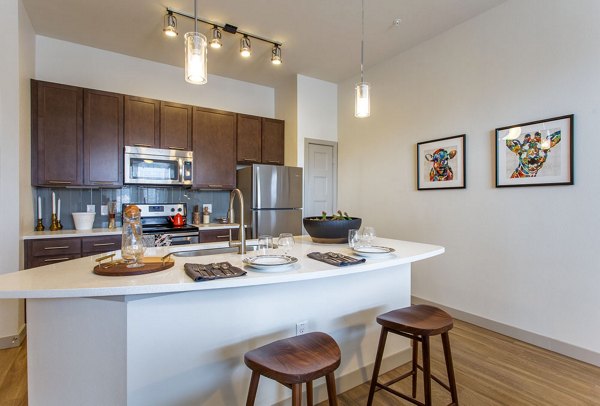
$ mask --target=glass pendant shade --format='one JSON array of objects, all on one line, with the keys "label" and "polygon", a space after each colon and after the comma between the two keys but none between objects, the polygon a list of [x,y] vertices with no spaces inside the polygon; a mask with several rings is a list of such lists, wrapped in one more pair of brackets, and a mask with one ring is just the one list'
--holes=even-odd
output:
[{"label": "glass pendant shade", "polygon": [[177,22],[176,18],[172,13],[168,13],[165,17],[164,26],[163,31],[166,36],[171,37],[175,37],[178,35],[177,28]]},{"label": "glass pendant shade", "polygon": [[360,118],[370,117],[370,89],[369,84],[365,82],[361,82],[356,85],[355,90],[355,117]]},{"label": "glass pendant shade", "polygon": [[210,31],[212,31],[210,43],[210,47],[217,49],[222,47],[222,43],[221,38],[222,40],[222,34],[221,30],[217,27],[215,27]]},{"label": "glass pendant shade", "polygon": [[240,52],[241,56],[246,58],[250,57],[251,53],[251,47],[250,38],[249,38],[245,36],[240,40]]},{"label": "glass pendant shade", "polygon": [[189,32],[185,34],[185,80],[190,83],[195,84],[203,84],[207,83],[207,39],[204,35],[197,32]]},{"label": "glass pendant shade", "polygon": [[272,56],[271,60],[272,64],[277,65],[278,65],[282,64],[281,53],[281,49],[279,46],[275,45],[272,49]]}]

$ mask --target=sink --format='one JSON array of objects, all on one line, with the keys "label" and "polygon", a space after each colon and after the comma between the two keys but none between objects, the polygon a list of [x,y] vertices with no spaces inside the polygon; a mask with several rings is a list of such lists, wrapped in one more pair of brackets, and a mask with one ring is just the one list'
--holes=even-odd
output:
[{"label": "sink", "polygon": [[[191,257],[213,255],[219,254],[234,253],[238,253],[238,247],[223,247],[221,248],[212,248],[198,249],[177,251],[172,253],[173,256],[180,257]],[[259,246],[251,245],[246,247],[248,251],[256,251]]]}]

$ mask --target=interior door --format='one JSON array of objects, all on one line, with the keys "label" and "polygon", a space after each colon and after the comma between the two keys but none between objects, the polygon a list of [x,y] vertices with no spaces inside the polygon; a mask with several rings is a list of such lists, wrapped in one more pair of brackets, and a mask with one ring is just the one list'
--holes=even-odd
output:
[{"label": "interior door", "polygon": [[330,214],[338,209],[335,209],[336,199],[336,159],[336,145],[333,143],[326,143],[308,142],[305,152],[306,168],[305,205],[304,216],[315,216],[319,215],[324,211]]}]

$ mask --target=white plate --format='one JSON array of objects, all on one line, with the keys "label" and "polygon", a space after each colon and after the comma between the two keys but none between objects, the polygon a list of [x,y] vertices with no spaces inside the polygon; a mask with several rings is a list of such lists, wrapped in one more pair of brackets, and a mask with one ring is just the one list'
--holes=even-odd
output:
[{"label": "white plate", "polygon": [[379,246],[371,246],[369,247],[354,247],[353,249],[354,253],[360,256],[367,257],[375,257],[388,255],[396,251],[392,248],[385,247]]},{"label": "white plate", "polygon": [[255,257],[247,257],[242,260],[243,263],[253,268],[262,270],[275,271],[283,270],[298,261],[297,258],[285,255],[260,255]]}]

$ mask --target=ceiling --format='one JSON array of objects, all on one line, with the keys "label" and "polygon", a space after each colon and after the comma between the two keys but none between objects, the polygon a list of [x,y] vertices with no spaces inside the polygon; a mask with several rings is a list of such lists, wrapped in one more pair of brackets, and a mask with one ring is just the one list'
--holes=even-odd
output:
[{"label": "ceiling", "polygon": [[[282,51],[283,65],[273,66],[270,62],[271,47],[266,42],[252,41],[252,57],[246,60],[239,56],[239,35],[223,34],[224,47],[219,50],[209,49],[208,72],[212,74],[274,87],[296,73],[336,83],[360,74],[361,0],[232,0],[226,1],[198,0],[198,17],[224,24],[228,23],[242,30],[283,43]],[[193,19],[178,17],[179,36],[172,40],[162,34],[163,20],[167,7],[193,15],[195,2],[190,0],[22,0],[37,34],[171,65],[183,67],[183,34],[193,30]],[[445,31],[505,1],[501,0],[365,0],[365,70]],[[199,23],[198,30],[208,35],[210,26]],[[395,27],[393,21],[398,18],[403,21]]]}]

